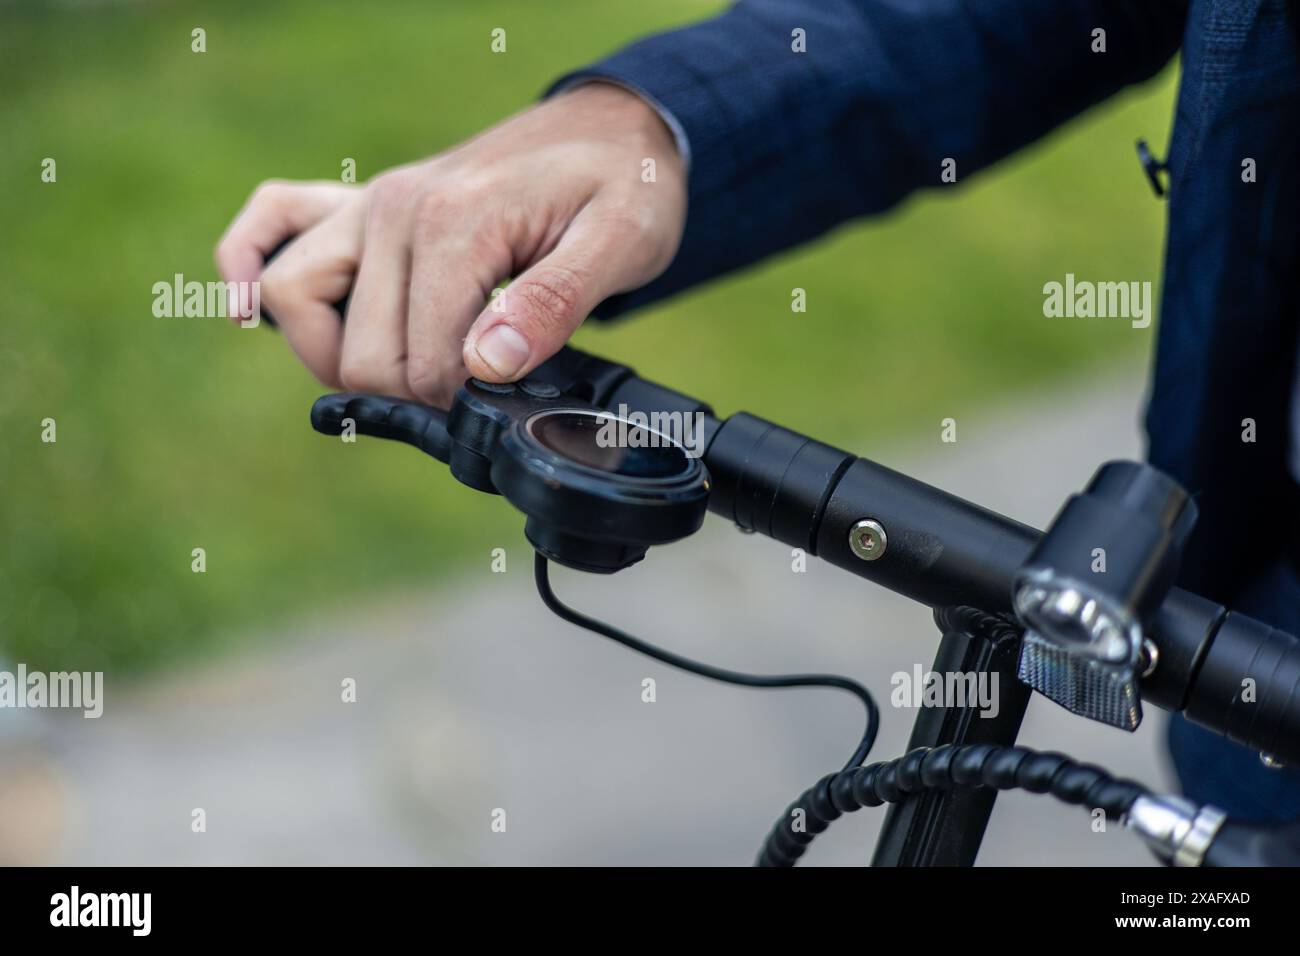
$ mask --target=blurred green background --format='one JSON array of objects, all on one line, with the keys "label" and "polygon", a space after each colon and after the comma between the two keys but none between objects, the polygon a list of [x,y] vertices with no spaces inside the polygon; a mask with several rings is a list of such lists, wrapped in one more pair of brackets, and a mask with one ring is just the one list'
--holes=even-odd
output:
[{"label": "blurred green background", "polygon": [[[309,430],[306,411],[320,391],[273,332],[238,329],[221,320],[154,318],[152,284],[175,274],[214,279],[210,248],[253,187],[266,177],[337,178],[344,157],[356,159],[359,179],[449,146],[535,99],[553,77],[645,33],[698,19],[721,5],[689,0],[265,2],[21,4],[0,10],[0,549],[0,653],[36,668],[138,670],[269,634],[289,615],[439,583],[520,537],[520,520],[498,501],[461,490],[440,466],[401,446],[328,441]],[[882,439],[938,436],[940,419],[1148,347],[1152,330],[1133,331],[1126,322],[1044,319],[1041,286],[1071,270],[1082,278],[1158,279],[1163,206],[1152,198],[1132,151],[1138,135],[1162,146],[1171,117],[1172,69],[966,186],[915,199],[887,218],[841,230],[820,243],[674,300],[616,327],[583,329],[577,342],[733,411],[741,407],[866,453]],[[508,53],[489,52],[492,28],[508,30]],[[807,289],[808,312],[791,314],[791,288]],[[192,28],[207,30],[207,53],[191,53]],[[57,160],[57,183],[40,182],[43,158]],[[57,420],[57,443],[41,443],[42,419]],[[191,572],[191,551],[205,548],[207,572]]]}]

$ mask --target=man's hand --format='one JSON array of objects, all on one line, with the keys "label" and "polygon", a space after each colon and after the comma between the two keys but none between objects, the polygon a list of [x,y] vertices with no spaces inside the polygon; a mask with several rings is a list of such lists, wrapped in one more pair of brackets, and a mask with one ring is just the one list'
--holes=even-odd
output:
[{"label": "man's hand", "polygon": [[[217,246],[216,262],[225,281],[261,281],[261,298],[304,365],[326,386],[405,397],[445,407],[468,374],[490,381],[515,381],[557,351],[603,298],[644,285],[668,267],[681,239],[686,213],[686,175],[672,136],[656,112],[637,96],[611,84],[592,83],[553,97],[441,155],[380,174],[363,187],[321,182],[267,182],[257,189]],[[341,324],[331,306],[351,290],[347,322]],[[264,255],[292,235],[297,237],[264,269]],[[655,182],[642,181],[643,161],[655,161]],[[515,276],[508,288],[492,295],[499,282]]]}]

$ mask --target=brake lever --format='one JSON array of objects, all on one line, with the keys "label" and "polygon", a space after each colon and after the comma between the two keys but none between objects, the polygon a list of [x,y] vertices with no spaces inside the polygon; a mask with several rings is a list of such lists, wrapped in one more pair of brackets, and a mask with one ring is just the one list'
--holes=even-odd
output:
[{"label": "brake lever", "polygon": [[311,426],[324,435],[343,435],[347,429],[348,421],[352,422],[356,433],[403,442],[417,448],[444,463],[449,463],[451,441],[447,426],[447,413],[439,409],[408,400],[368,394],[341,393],[322,396],[312,405]]},{"label": "brake lever", "polygon": [[[328,435],[342,435],[351,420],[356,433],[403,442],[417,448],[444,463],[449,463],[451,442],[448,426],[449,412],[408,399],[364,393],[339,393],[322,396],[312,405],[311,422],[315,431]],[[603,360],[566,345],[527,377],[523,387],[535,394],[551,394],[538,391],[538,384],[551,385],[556,396],[565,395],[581,400],[603,397],[632,373],[627,367]]]}]

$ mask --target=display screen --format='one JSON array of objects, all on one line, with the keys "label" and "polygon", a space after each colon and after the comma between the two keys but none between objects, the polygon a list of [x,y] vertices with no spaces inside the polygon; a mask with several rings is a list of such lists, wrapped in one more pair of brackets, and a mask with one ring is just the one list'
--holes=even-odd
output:
[{"label": "display screen", "polygon": [[681,474],[689,468],[690,460],[682,447],[659,433],[614,416],[572,411],[554,411],[533,416],[527,423],[528,433],[544,448],[585,467],[612,474],[641,478],[670,478]]}]

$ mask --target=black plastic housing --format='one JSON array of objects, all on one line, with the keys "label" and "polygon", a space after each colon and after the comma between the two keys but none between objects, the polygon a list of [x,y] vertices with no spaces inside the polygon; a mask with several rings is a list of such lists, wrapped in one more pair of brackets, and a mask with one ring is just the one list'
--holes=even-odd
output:
[{"label": "black plastic housing", "polygon": [[715,432],[705,457],[711,469],[726,477],[715,486],[709,508],[745,530],[758,532],[816,555],[817,551],[816,533],[830,493],[845,469],[854,461],[854,456],[747,413],[738,413],[725,421]]},{"label": "black plastic housing", "polygon": [[[1163,601],[1173,583],[1181,558],[1181,549],[1196,521],[1197,507],[1179,484],[1149,465],[1131,461],[1112,461],[1101,466],[1083,492],[1071,496],[1033,549],[1019,578],[1032,578],[1036,572],[1048,572],[1054,579],[1075,582],[1089,594],[1096,594],[1132,618],[1143,622]],[[1104,573],[1095,572],[1096,553],[1104,552]]]},{"label": "black plastic housing", "polygon": [[[659,456],[670,456],[675,465],[670,474],[646,475],[615,473],[591,466],[546,445],[531,431],[533,423],[545,418],[594,419],[617,423],[613,414],[567,395],[555,380],[529,379],[517,384],[499,385],[470,380],[458,392],[448,420],[451,471],[457,479],[476,489],[500,493],[528,517],[524,530],[531,544],[547,558],[576,569],[596,573],[612,573],[643,559],[649,547],[677,540],[699,530],[705,514],[711,481],[703,462],[675,444],[658,448]],[[610,388],[622,377],[606,362],[594,371],[608,376]],[[563,382],[568,372],[562,368],[555,378]]]}]

